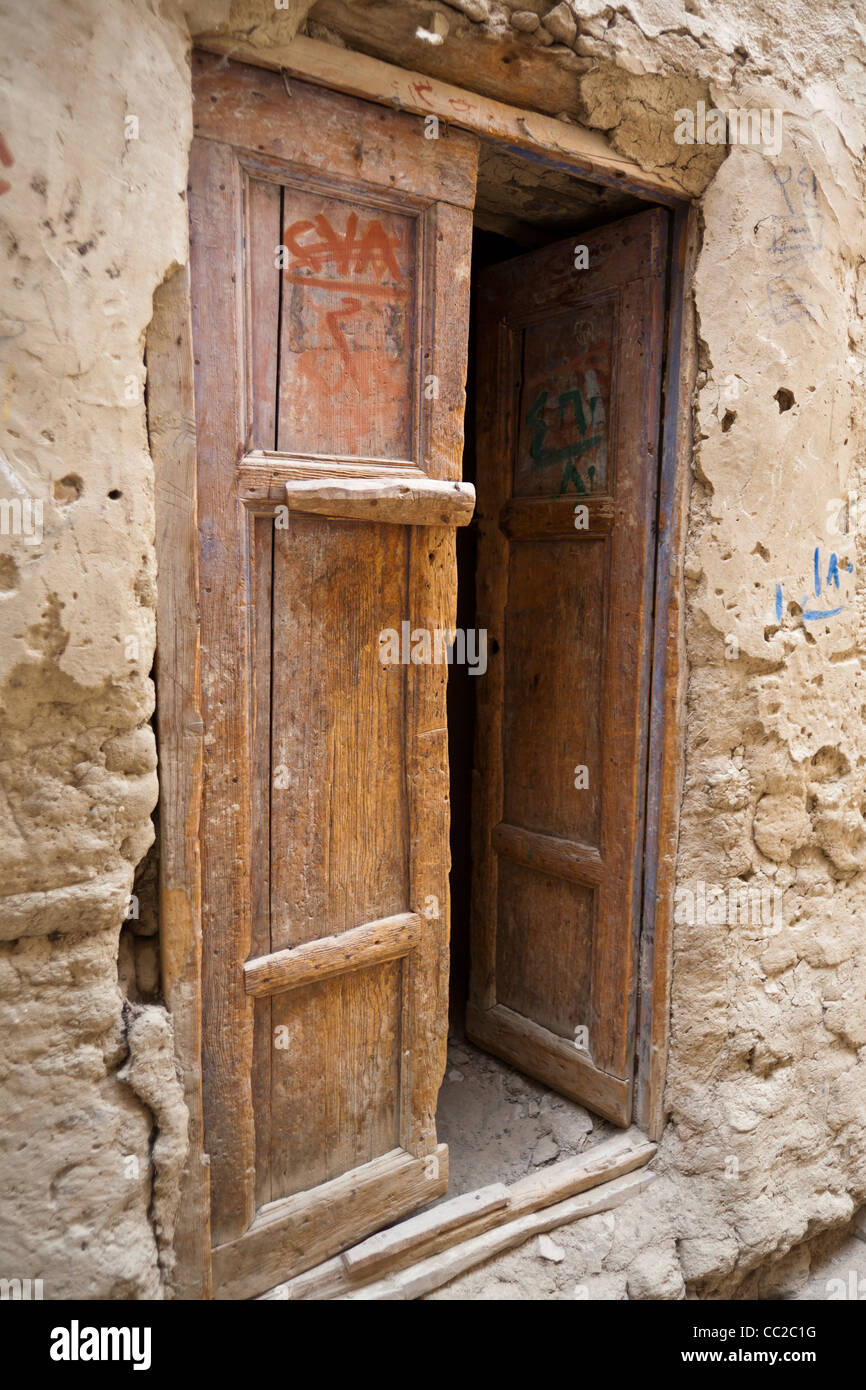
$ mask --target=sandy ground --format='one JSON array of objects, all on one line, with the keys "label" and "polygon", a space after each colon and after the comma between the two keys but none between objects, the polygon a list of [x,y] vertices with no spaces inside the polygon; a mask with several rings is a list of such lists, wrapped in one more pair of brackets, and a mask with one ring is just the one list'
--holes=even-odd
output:
[{"label": "sandy ground", "polygon": [[581,1152],[622,1131],[458,1037],[449,1040],[447,1072],[440,1092],[437,1120],[438,1138],[450,1147],[450,1175],[449,1198],[494,1182],[510,1183],[547,1164]]}]

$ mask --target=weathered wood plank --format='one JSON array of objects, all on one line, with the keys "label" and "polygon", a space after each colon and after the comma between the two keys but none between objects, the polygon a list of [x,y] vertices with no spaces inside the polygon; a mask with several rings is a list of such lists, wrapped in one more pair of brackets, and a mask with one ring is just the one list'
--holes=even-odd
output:
[{"label": "weathered wood plank", "polygon": [[199,47],[216,54],[227,54],[248,63],[274,70],[284,69],[299,78],[423,116],[432,114],[448,124],[535,154],[545,152],[575,172],[581,172],[600,182],[632,192],[642,192],[664,203],[683,199],[683,189],[674,181],[648,171],[616,152],[603,134],[466,90],[440,80],[372,58],[360,52],[342,50],[333,45],[299,36],[283,47],[258,48],[234,37],[204,36],[197,39]]},{"label": "weathered wood plank", "polygon": [[422,924],[421,918],[417,914],[405,913],[365,924],[336,936],[318,938],[294,948],[251,959],[244,966],[245,987],[248,993],[257,997],[264,997],[283,991],[296,988],[352,970],[400,958],[408,954],[418,941]]},{"label": "weathered wood plank", "polygon": [[509,1206],[509,1192],[504,1184],[497,1183],[457,1197],[372,1236],[365,1241],[344,1251],[341,1258],[349,1279],[355,1282],[360,1278],[370,1277],[393,1263],[403,1255],[448,1232],[456,1232],[474,1220],[493,1212],[500,1212]]},{"label": "weathered wood plank", "polygon": [[410,481],[385,477],[381,479],[353,478],[334,480],[294,480],[285,484],[285,500],[290,510],[325,516],[394,524],[422,526],[464,526],[471,520],[475,499],[474,487],[467,483],[419,477]]},{"label": "weathered wood plank", "polygon": [[616,1208],[646,1189],[654,1179],[651,1173],[637,1172],[607,1184],[599,1192],[575,1197],[525,1216],[471,1239],[408,1268],[354,1291],[339,1296],[339,1301],[388,1301],[416,1299],[449,1282],[460,1274],[494,1256],[522,1244],[531,1237],[583,1218]]},{"label": "weathered wood plank", "polygon": [[448,1180],[447,1148],[443,1145],[431,1156],[415,1158],[401,1151],[392,1152],[313,1189],[263,1207],[250,1231],[240,1239],[213,1249],[214,1298],[239,1299],[255,1297],[283,1278],[310,1268],[335,1250],[351,1244],[446,1191]]},{"label": "weathered wood plank", "polygon": [[[264,64],[227,63],[210,53],[195,51],[192,60],[196,99],[193,112],[195,137],[228,143],[247,154],[254,167],[256,160],[277,159],[310,176],[321,175],[342,180],[369,198],[378,190],[398,191],[408,199],[443,200],[470,209],[475,201],[476,141],[456,129],[447,141],[425,140],[424,123],[398,110],[366,106],[364,124],[369,138],[360,141],[359,102],[337,90],[324,91],[303,81],[292,82],[290,94],[279,72],[267,71]],[[248,59],[252,50],[231,41],[233,57]]]},{"label": "weathered wood plank", "polygon": [[687,669],[684,623],[684,552],[688,521],[693,388],[698,361],[691,286],[699,239],[696,210],[679,213],[674,226],[661,479],[660,483],[655,625],[648,783],[646,874],[641,943],[638,1060],[635,1096],[635,1119],[657,1140],[665,1124],[664,1089],[669,1036],[673,922],[677,848],[685,757],[684,731]]},{"label": "weathered wood plank", "polygon": [[200,664],[196,511],[196,431],[188,268],[180,268],[154,294],[154,315],[147,334],[148,432],[155,473],[156,549],[158,568],[156,673],[158,734],[160,754],[160,937],[162,987],[173,1020],[175,1051],[189,1114],[189,1151],[182,1181],[174,1248],[177,1259],[173,1291],[179,1299],[210,1296],[210,1225],[208,1167],[204,1160],[201,1060],[201,902],[200,827],[203,730],[200,708]]},{"label": "weathered wood plank", "polygon": [[[274,450],[276,443],[276,393],[280,291],[280,278],[275,259],[276,246],[280,243],[282,191],[277,183],[249,177],[244,180],[246,324],[245,349],[247,360],[246,445]],[[272,642],[273,517],[249,516],[250,551],[252,716],[251,797],[255,812],[251,818],[251,951],[258,955],[270,951],[270,812],[271,790],[270,729]],[[263,1001],[255,1012],[253,1034],[252,1103],[255,1119],[256,1173],[256,1207],[272,1199],[270,1163],[271,1131],[270,1099],[274,1053],[271,1006]]]},{"label": "weathered wood plank", "polygon": [[477,1044],[532,1075],[563,1094],[585,1105],[616,1124],[625,1125],[630,1121],[631,1081],[610,1075],[571,1042],[503,1004],[497,1004],[484,1012],[470,1003],[467,1007],[467,1033]]},{"label": "weathered wood plank", "polygon": [[224,144],[194,140],[190,159],[190,239],[193,341],[195,345],[199,536],[208,538],[199,548],[202,662],[202,712],[209,752],[204,764],[202,819],[203,942],[202,960],[203,1052],[208,1064],[204,1096],[206,1143],[211,1162],[212,1233],[221,1242],[243,1232],[255,1213],[254,1126],[251,1086],[253,1047],[253,1002],[244,993],[240,963],[249,956],[251,924],[250,837],[250,647],[247,620],[251,597],[246,564],[248,519],[236,493],[234,470],[244,432],[244,356],[241,339],[243,317],[241,172],[233,151]]},{"label": "weathered wood plank", "polygon": [[521,864],[532,867],[542,872],[584,883],[595,884],[603,881],[604,865],[601,854],[596,847],[554,836],[538,834],[523,827],[501,823],[492,830],[492,843],[497,852]]},{"label": "weathered wood plank", "polygon": [[[505,1189],[508,1197],[507,1206],[496,1207],[459,1226],[424,1233],[420,1229],[415,1240],[400,1242],[400,1234],[410,1221],[404,1222],[392,1228],[394,1240],[401,1246],[389,1256],[392,1269],[402,1268],[547,1206],[614,1180],[646,1165],[657,1151],[639,1130],[631,1129],[600,1144],[589,1152],[560,1162],[518,1181]],[[299,1300],[333,1299],[349,1291],[357,1284],[357,1277],[349,1278],[344,1257],[340,1256],[326,1262],[269,1291],[266,1297]],[[451,1204],[444,1203],[429,1212],[431,1218]],[[381,1233],[390,1237],[391,1231]]]},{"label": "weathered wood plank", "polygon": [[276,251],[282,240],[281,214],[282,190],[277,183],[248,177],[245,186],[247,308],[249,329],[248,340],[248,402],[252,417],[248,424],[250,448],[275,450],[277,441],[275,383],[277,379],[278,335],[280,301],[280,273],[276,263]]}]

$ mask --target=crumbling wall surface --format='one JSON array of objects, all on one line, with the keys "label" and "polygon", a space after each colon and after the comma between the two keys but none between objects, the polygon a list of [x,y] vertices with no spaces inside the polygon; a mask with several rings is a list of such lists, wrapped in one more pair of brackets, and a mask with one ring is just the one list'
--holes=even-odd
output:
[{"label": "crumbling wall surface", "polygon": [[[181,18],[141,0],[107,4],[101,0],[7,0],[0,16],[2,309],[0,315],[0,498],[6,501],[0,543],[0,841],[0,1032],[4,1039],[0,1109],[0,1277],[43,1279],[45,1297],[129,1298],[159,1296],[161,1243],[172,1222],[171,1170],[185,1141],[160,1038],[169,1021],[136,1024],[153,1054],[146,1065],[130,1055],[129,1019],[118,984],[118,940],[136,865],[152,840],[157,781],[152,727],[155,572],[152,472],[146,438],[143,350],[154,290],[173,264],[187,257],[186,160],[191,127],[186,30]],[[163,1065],[159,1123],[146,1072]]]},{"label": "crumbling wall surface", "polygon": [[[679,850],[667,1125],[654,1166],[658,1180],[640,1199],[563,1232],[564,1259],[547,1267],[539,1296],[667,1298],[724,1293],[764,1261],[800,1260],[793,1248],[848,1219],[866,1196],[866,831],[863,651],[866,496],[858,495],[866,456],[863,314],[866,298],[862,227],[866,93],[866,27],[856,5],[829,2],[779,7],[741,0],[639,0],[626,6],[591,0],[467,0],[433,7],[446,17],[437,44],[415,40],[405,13],[430,30],[428,6],[318,0],[309,15],[319,34],[497,97],[505,79],[493,56],[499,43],[522,93],[533,93],[533,51],[557,56],[575,84],[569,116],[604,130],[614,146],[649,169],[664,170],[700,203],[702,239],[694,289],[700,349],[686,580],[689,663],[685,785]],[[698,116],[698,101],[708,109],[765,111],[767,137],[760,146],[733,138],[728,149],[683,140],[682,108]],[[528,1246],[458,1280],[435,1297],[522,1296],[540,1260]],[[388,29],[389,9],[405,18]]]}]

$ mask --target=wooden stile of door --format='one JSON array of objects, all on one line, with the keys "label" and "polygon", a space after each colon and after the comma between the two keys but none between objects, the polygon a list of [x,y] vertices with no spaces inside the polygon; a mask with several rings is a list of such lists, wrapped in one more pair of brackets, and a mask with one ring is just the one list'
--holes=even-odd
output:
[{"label": "wooden stile of door", "polygon": [[634,1040],[636,935],[640,904],[648,685],[668,214],[652,210],[487,269],[479,276],[477,623],[488,630],[488,673],[479,684],[473,793],[472,965],[466,1031],[475,1042],[623,1126],[631,1117]]},{"label": "wooden stile of door", "polygon": [[454,628],[456,588],[454,528],[471,517],[474,493],[460,481],[476,140],[453,130],[428,140],[423,120],[270,73],[198,54],[194,58],[195,129],[190,174],[191,274],[196,375],[204,772],[202,831],[203,1081],[205,1146],[210,1166],[213,1285],[215,1297],[248,1297],[300,1272],[446,1190],[448,1153],[436,1140],[434,1108],[446,1058],[448,958],[448,784],[444,664],[382,664],[381,633]]}]

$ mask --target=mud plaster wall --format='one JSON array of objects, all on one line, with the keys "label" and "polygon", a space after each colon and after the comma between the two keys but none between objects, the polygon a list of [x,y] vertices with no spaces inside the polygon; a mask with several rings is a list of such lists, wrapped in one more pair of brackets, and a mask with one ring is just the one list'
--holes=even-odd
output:
[{"label": "mud plaster wall", "polygon": [[[646,169],[667,169],[702,203],[703,239],[695,287],[701,352],[688,561],[688,734],[679,882],[782,888],[784,925],[770,935],[746,925],[676,925],[668,1109],[654,1188],[618,1212],[574,1226],[538,1294],[567,1297],[576,1282],[605,1297],[668,1298],[726,1288],[764,1260],[845,1219],[866,1196],[866,974],[864,934],[862,563],[854,508],[841,508],[864,463],[861,199],[866,42],[853,5],[792,4],[778,21],[754,3],[571,3],[351,4],[322,0],[310,10],[308,32],[507,99],[594,125]],[[308,5],[196,3],[181,9],[81,0],[62,5],[12,2],[2,19],[3,133],[13,163],[0,169],[4,286],[0,371],[2,495],[44,500],[42,537],[1,537],[3,846],[0,976],[3,1108],[1,1274],[44,1278],[46,1296],[152,1297],[170,1287],[172,1222],[186,1127],[170,1057],[170,1020],[160,1005],[125,1005],[118,983],[118,939],[135,866],[149,848],[156,790],[151,681],[154,585],[152,476],[143,392],[144,340],[155,288],[186,255],[185,162],[191,130],[187,32],[231,32],[270,49],[290,40]],[[781,108],[785,135],[780,155],[675,144],[673,111],[701,100],[723,107]],[[437,1296],[465,1297],[480,1280],[506,1294],[527,1286],[527,1252],[514,1252]],[[842,566],[836,617],[803,618],[817,545],[823,577],[834,550]],[[414,38],[439,11],[449,30],[438,46]]]}]

